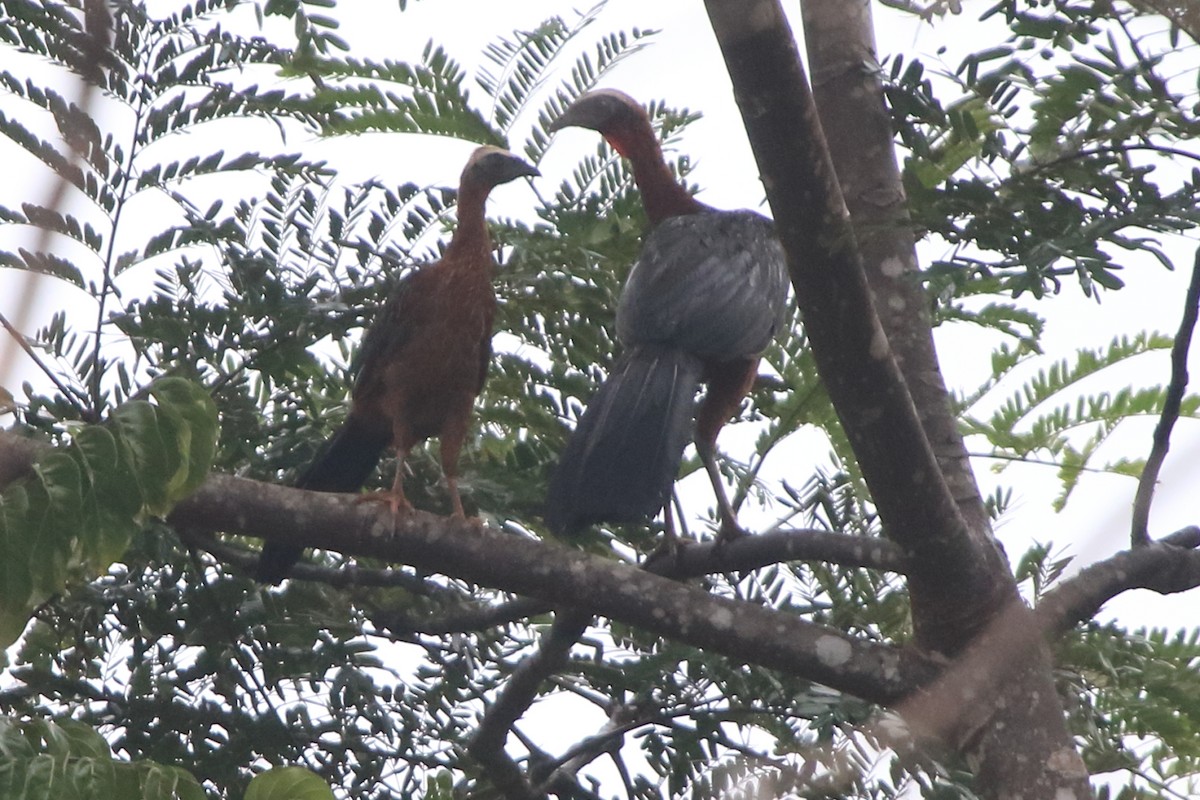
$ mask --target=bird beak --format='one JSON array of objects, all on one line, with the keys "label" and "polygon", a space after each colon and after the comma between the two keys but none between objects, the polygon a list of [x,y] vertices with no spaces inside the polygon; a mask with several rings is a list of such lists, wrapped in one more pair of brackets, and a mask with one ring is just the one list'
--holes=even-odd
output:
[{"label": "bird beak", "polygon": [[528,178],[539,177],[541,174],[539,170],[523,158],[510,152],[506,152],[506,164],[504,170],[506,174],[504,181],[510,181],[524,177]]},{"label": "bird beak", "polygon": [[546,131],[553,133],[567,127],[581,127],[595,129],[595,124],[589,120],[592,115],[586,106],[581,108],[578,102],[566,108],[548,127]]}]

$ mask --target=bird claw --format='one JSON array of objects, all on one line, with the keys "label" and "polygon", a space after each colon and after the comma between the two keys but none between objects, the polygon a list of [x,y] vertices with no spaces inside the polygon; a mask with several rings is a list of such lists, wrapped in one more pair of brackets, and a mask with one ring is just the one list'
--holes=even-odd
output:
[{"label": "bird claw", "polygon": [[383,490],[359,495],[356,499],[355,503],[382,503],[388,505],[393,515],[397,516],[413,511],[413,506],[403,495],[393,491]]},{"label": "bird claw", "polygon": [[455,511],[449,516],[453,519],[464,522],[478,532],[482,532],[485,526],[483,520],[478,516],[474,516],[468,517],[463,513]]},{"label": "bird claw", "polygon": [[691,545],[690,541],[681,539],[673,534],[667,533],[655,548],[646,558],[645,567],[649,568],[651,564],[661,560],[670,559],[672,563],[672,571],[676,571],[681,567],[684,549]]},{"label": "bird claw", "polygon": [[722,520],[721,526],[716,535],[714,543],[714,554],[720,557],[727,545],[738,539],[751,535],[733,520]]}]

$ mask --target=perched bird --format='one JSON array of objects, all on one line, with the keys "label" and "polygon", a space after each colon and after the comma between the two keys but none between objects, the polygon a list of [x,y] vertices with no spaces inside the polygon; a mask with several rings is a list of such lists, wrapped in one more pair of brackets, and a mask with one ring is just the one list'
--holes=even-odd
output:
[{"label": "perched bird", "polygon": [[[440,437],[441,460],[455,516],[465,516],[458,489],[458,456],[468,430],[474,401],[483,387],[490,358],[496,300],[491,280],[495,265],[484,213],[485,202],[492,188],[524,176],[538,176],[538,171],[519,157],[498,147],[482,146],[473,151],[461,175],[457,199],[457,227],[441,258],[402,279],[365,335],[354,368],[355,375],[348,418],[296,481],[295,487],[328,492],[356,492],[362,487],[387,447],[394,447],[398,461],[393,489],[364,498],[385,500],[395,512],[412,509],[403,492],[403,470],[406,457],[414,446],[430,437]],[[255,576],[262,582],[279,583],[301,555],[303,548],[267,541],[262,551]]]},{"label": "perched bird", "polygon": [[622,293],[617,313],[617,335],[624,348],[610,375],[591,399],[560,459],[549,488],[544,521],[554,533],[570,533],[592,523],[640,521],[655,515],[666,503],[689,437],[696,389],[702,381],[708,388],[695,414],[695,444],[715,491],[721,523],[721,541],[741,534],[716,463],[716,438],[754,382],[761,353],[784,323],[788,281],[784,255],[770,220],[752,211],[718,211],[696,200],[671,174],[645,108],[623,92],[605,89],[584,94],[549,126],[552,132],[572,125],[595,130],[630,163],[651,227]]}]

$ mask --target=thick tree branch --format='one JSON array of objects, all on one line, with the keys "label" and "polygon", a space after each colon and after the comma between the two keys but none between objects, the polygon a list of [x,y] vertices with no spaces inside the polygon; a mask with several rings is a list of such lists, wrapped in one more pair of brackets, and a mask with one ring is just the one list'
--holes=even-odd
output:
[{"label": "thick tree branch", "polygon": [[883,571],[907,573],[908,566],[901,548],[889,540],[873,537],[846,535],[811,529],[794,529],[755,534],[719,544],[712,541],[682,546],[674,555],[666,553],[653,557],[645,564],[645,569],[655,574],[673,578],[692,578],[722,572],[748,571],[778,563],[792,561],[818,561],[852,567],[861,567]]},{"label": "thick tree branch", "polygon": [[945,479],[973,535],[990,548],[990,524],[934,349],[930,304],[919,275],[917,257],[905,190],[896,156],[895,139],[885,101],[881,67],[877,57],[870,0],[802,0],[801,7],[806,47],[813,80],[813,95],[841,189],[850,215],[859,251],[880,320]]},{"label": "thick tree branch", "polygon": [[[493,703],[488,706],[468,746],[468,752],[495,780],[496,788],[509,800],[523,800],[532,791],[539,795],[505,751],[509,731],[535,701],[540,688],[549,677],[565,668],[572,647],[585,632],[591,620],[590,613],[572,610],[558,610],[553,626],[540,639],[537,650],[517,665]],[[884,540],[852,537],[819,531],[789,531],[742,538],[718,548],[715,544],[690,545],[672,554],[646,563],[642,568],[653,573],[675,578],[693,577],[709,573],[718,567],[728,570],[753,570],[766,564],[802,558],[820,558],[831,562],[859,565],[869,562],[876,568],[897,570],[903,565],[898,548]],[[508,610],[536,608],[536,601],[521,599],[504,605]],[[490,620],[490,615],[480,613],[477,621]],[[572,780],[563,773],[557,780]]]},{"label": "thick tree branch", "polygon": [[1043,629],[1052,634],[1065,632],[1080,622],[1091,619],[1105,602],[1130,589],[1148,589],[1163,595],[1191,590],[1200,585],[1200,527],[1188,526],[1159,541],[1137,546],[1083,569],[1076,575],[1060,583],[1043,596],[1036,610]]},{"label": "thick tree branch", "polygon": [[[1200,586],[1200,528],[1188,527],[1155,544],[1127,551],[1089,568],[1046,594],[1035,613],[1014,602],[939,679],[935,665],[914,653],[866,643],[771,610],[723,599],[626,565],[419,512],[393,523],[390,515],[340,497],[216,475],[172,513],[171,522],[189,530],[277,537],[302,546],[330,546],[329,530],[343,533],[337,546],[348,553],[410,563],[419,568],[525,594],[545,604],[571,603],[738,660],[777,668],[898,710],[918,732],[940,736],[963,747],[983,738],[1002,755],[1013,755],[987,723],[991,709],[979,699],[1000,683],[1024,681],[1024,673],[1041,669],[1042,635],[1060,632],[1093,614],[1106,600],[1132,587],[1175,593]],[[539,794],[501,748],[488,768],[488,779],[517,778],[504,794],[513,798]],[[42,448],[0,431],[0,462],[19,472],[26,470],[33,453]],[[1070,769],[1070,754],[1056,749],[1052,767]],[[992,759],[994,773],[1008,761]],[[803,532],[794,540],[820,539]],[[919,693],[899,699],[920,686]]]},{"label": "thick tree branch", "polygon": [[953,655],[988,618],[1015,596],[1015,588],[1001,554],[992,546],[973,537],[941,472],[876,313],[840,190],[792,34],[777,0],[706,0],[706,6],[734,86],[735,93],[788,260],[794,287],[817,364],[879,510],[886,534],[902,546],[910,562],[909,584],[918,644]]},{"label": "thick tree branch", "polygon": [[1178,416],[1188,381],[1187,359],[1200,305],[1200,247],[1196,253],[1180,325],[1173,344],[1171,358],[1171,376],[1159,421],[1154,432],[1152,447],[1140,477],[1133,508],[1131,538],[1132,546],[1150,544],[1149,517],[1156,482],[1170,445],[1170,435]]},{"label": "thick tree branch", "polygon": [[[794,529],[752,535],[719,545],[712,541],[686,544],[673,554],[663,553],[651,557],[642,567],[650,573],[674,579],[685,579],[720,573],[744,572],[783,562],[811,561],[901,573],[907,569],[902,552],[896,544],[881,538],[846,535],[811,529]],[[407,603],[400,612],[379,606],[369,612],[376,624],[398,633],[416,633],[438,635],[483,630],[552,611],[550,604],[529,598],[521,598],[493,605],[475,604],[458,592],[404,571],[353,566],[323,567],[300,561],[290,577],[320,582],[338,588],[361,586],[397,587],[442,601],[445,606],[424,616],[414,616]],[[258,551],[232,545],[212,536],[187,533],[185,539],[245,572],[251,571],[257,563]]]},{"label": "thick tree branch", "polygon": [[[898,548],[885,540],[846,536],[819,531],[790,531],[744,537],[718,546],[714,543],[687,546],[676,552],[647,562],[642,568],[653,573],[678,579],[706,574],[719,567],[725,570],[749,570],[786,560],[797,560],[803,552],[836,563],[861,565],[868,561],[876,568],[898,570],[903,564]],[[585,611],[559,610],[552,626],[539,642],[538,649],[517,666],[494,702],[488,707],[468,747],[468,752],[482,765],[502,777],[503,785],[497,787],[511,800],[520,800],[528,790],[527,781],[516,781],[504,750],[508,733],[536,699],[539,688],[547,679],[566,665],[571,648],[587,629],[592,616]]]},{"label": "thick tree branch", "polygon": [[389,513],[334,495],[309,492],[232,477],[214,476],[192,496],[178,505],[168,521],[194,531],[224,532],[275,539],[302,546],[337,547],[341,552],[398,562],[561,605],[580,607],[743,662],[776,668],[873,702],[888,704],[932,676],[932,663],[915,653],[865,641],[776,611],[710,595],[701,589],[653,575],[639,569],[549,543],[528,540],[456,520],[415,511],[395,520]]},{"label": "thick tree branch", "polygon": [[[992,789],[1028,768],[1029,757],[1043,762],[1046,773],[1058,772],[1059,786],[1082,781],[1086,776],[1070,742],[1056,738],[1043,726],[1024,726],[1018,729],[1020,737],[1033,737],[1031,747],[1013,746],[989,720],[1005,715],[982,701],[998,686],[1029,683],[1045,638],[1059,635],[1092,617],[1106,601],[1126,591],[1140,588],[1166,594],[1190,590],[1200,586],[1200,527],[1190,526],[1174,533],[1160,541],[1126,550],[1091,566],[1047,592],[1033,612],[1017,601],[1007,606],[938,679],[895,707],[917,737],[935,736],[958,747],[985,751],[979,776],[980,785]],[[985,783],[985,770],[995,776]]]}]

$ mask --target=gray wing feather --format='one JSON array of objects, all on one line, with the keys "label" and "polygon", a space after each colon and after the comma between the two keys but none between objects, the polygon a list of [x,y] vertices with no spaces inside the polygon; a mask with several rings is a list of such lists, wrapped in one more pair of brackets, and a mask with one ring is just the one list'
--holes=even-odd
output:
[{"label": "gray wing feather", "polygon": [[661,223],[648,236],[624,289],[617,314],[618,336],[626,346],[649,343],[671,344],[699,356],[723,360],[761,353],[783,323],[788,283],[784,255],[770,220],[751,211],[717,211],[672,218]]}]

